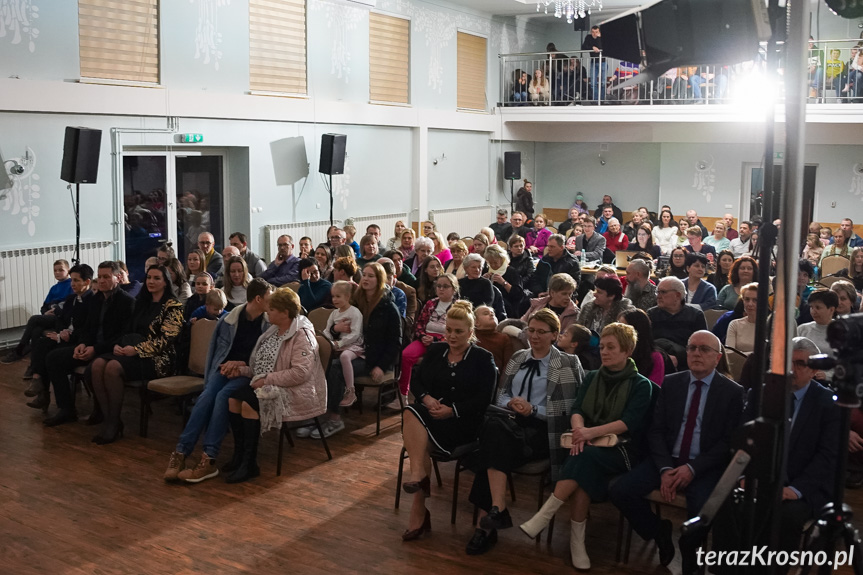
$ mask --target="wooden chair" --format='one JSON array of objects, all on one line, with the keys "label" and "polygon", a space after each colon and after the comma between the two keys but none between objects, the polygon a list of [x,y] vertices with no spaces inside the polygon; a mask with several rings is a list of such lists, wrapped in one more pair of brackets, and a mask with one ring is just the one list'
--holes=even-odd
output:
[{"label": "wooden chair", "polygon": [[732,378],[735,381],[739,381],[746,360],[748,355],[730,346],[725,346],[725,355]]},{"label": "wooden chair", "polygon": [[296,293],[298,293],[298,290],[300,285],[298,281],[297,281],[286,283],[284,287],[288,287]]},{"label": "wooden chair", "polygon": [[[622,511],[619,516],[617,545],[616,552],[616,562],[627,564],[629,559],[632,535],[633,530],[630,524],[624,541],[624,533],[626,520]],[[655,490],[646,496],[647,500],[654,504],[657,516],[661,518],[661,511],[662,507],[672,508],[686,510],[686,500],[685,495],[678,493],[673,502],[667,502],[663,499],[659,490]]]},{"label": "wooden chair", "polygon": [[329,317],[336,310],[332,308],[316,308],[308,313],[308,317],[317,332],[322,332],[325,330]]},{"label": "wooden chair", "polygon": [[[293,449],[294,443],[290,431],[297,428],[296,422],[283,421],[279,434],[279,440],[277,460],[277,471],[276,475],[280,476],[281,472],[284,440],[286,439]],[[318,344],[318,354],[325,373],[325,378],[328,378],[329,374],[330,362],[333,352],[332,344],[328,339],[320,335],[316,335],[316,339]],[[328,446],[327,440],[323,432],[319,418],[323,413],[314,417],[313,419],[321,438],[325,450],[329,460],[333,459],[331,452]]]},{"label": "wooden chair", "polygon": [[191,341],[188,365],[188,371],[190,375],[181,375],[155,379],[140,384],[142,402],[141,411],[141,436],[146,438],[151,403],[154,398],[163,397],[178,397],[185,422],[188,418],[188,403],[191,398],[202,391],[205,383],[204,374],[208,349],[218,322],[213,320],[198,319],[191,329]]},{"label": "wooden chair", "polygon": [[725,314],[729,310],[721,309],[708,309],[703,312],[706,320],[708,330],[712,330],[715,325],[721,316]]},{"label": "wooden chair", "polygon": [[362,415],[363,409],[363,392],[365,388],[377,388],[376,410],[377,412],[376,421],[376,435],[380,435],[380,429],[381,413],[383,405],[383,395],[385,392],[394,391],[402,409],[404,408],[403,400],[398,388],[401,363],[401,353],[397,354],[396,364],[392,370],[385,372],[380,382],[376,382],[368,375],[355,377],[354,385],[357,397],[357,407]]},{"label": "wooden chair", "polygon": [[843,269],[847,270],[850,269],[851,262],[849,258],[837,255],[831,255],[822,259],[820,265],[820,273],[823,278],[835,274]]}]

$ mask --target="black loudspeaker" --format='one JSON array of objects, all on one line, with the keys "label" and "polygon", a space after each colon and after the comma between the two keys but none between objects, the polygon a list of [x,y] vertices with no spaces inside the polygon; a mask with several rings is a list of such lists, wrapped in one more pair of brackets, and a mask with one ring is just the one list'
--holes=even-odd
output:
[{"label": "black loudspeaker", "polygon": [[517,151],[509,151],[504,153],[504,179],[509,180],[516,180],[521,178],[521,152]]},{"label": "black loudspeaker", "polygon": [[319,173],[333,175],[344,173],[344,169],[346,145],[346,135],[340,134],[323,134],[321,148],[319,168]]},{"label": "black loudspeaker", "polygon": [[69,183],[77,184],[82,183],[96,183],[101,143],[101,130],[78,127],[66,127],[65,132],[64,148],[61,171],[61,179]]},{"label": "black loudspeaker", "polygon": [[575,19],[573,23],[574,25],[574,31],[589,31],[591,28],[590,19],[590,15],[586,13],[585,17]]}]

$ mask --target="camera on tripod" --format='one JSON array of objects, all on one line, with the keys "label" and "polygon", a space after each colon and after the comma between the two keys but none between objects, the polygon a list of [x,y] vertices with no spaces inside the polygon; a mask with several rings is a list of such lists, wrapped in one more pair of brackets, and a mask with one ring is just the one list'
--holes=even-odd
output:
[{"label": "camera on tripod", "polygon": [[817,370],[834,369],[832,386],[837,394],[837,404],[843,407],[855,408],[860,406],[860,399],[863,395],[863,372],[861,368],[863,364],[863,312],[839,317],[833,320],[827,327],[827,338],[830,345],[836,352],[836,356],[832,357],[826,353],[810,356],[808,366]]}]

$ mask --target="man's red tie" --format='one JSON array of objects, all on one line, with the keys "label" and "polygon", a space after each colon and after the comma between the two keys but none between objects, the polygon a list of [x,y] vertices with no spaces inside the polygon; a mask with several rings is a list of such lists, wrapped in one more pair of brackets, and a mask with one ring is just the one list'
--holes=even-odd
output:
[{"label": "man's red tie", "polygon": [[686,464],[689,460],[689,455],[700,404],[703,381],[695,381],[695,390],[692,395],[682,440],[679,453],[679,461],[681,465]]}]

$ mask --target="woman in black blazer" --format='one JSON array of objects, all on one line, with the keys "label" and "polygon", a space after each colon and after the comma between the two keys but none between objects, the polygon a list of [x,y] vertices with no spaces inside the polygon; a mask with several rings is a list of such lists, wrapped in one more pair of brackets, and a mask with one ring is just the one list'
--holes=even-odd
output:
[{"label": "woman in black blazer", "polygon": [[403,421],[404,446],[409,455],[411,480],[403,484],[404,491],[414,494],[409,526],[403,535],[403,541],[415,540],[430,529],[430,515],[423,500],[430,495],[430,449],[434,448],[449,453],[458,446],[475,441],[486,408],[496,387],[496,370],[492,354],[474,344],[474,320],[471,303],[457,300],[448,310],[446,321],[447,342],[434,343],[429,346],[422,363],[418,367],[410,385],[417,401],[405,409]]}]

